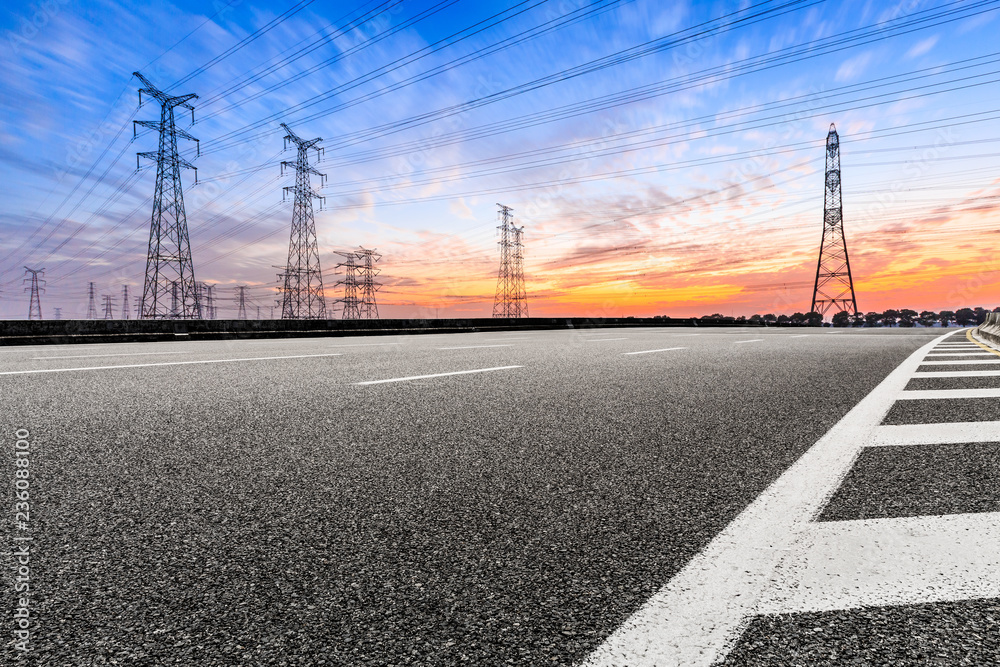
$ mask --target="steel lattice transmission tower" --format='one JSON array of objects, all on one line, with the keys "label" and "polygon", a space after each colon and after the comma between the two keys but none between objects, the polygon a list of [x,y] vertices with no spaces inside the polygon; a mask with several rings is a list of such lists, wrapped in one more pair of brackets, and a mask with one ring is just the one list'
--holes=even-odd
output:
[{"label": "steel lattice transmission tower", "polygon": [[845,310],[852,315],[858,313],[843,223],[842,192],[839,137],[833,124],[831,124],[826,143],[826,160],[824,202],[824,225],[811,310],[825,316],[831,309],[834,314]]},{"label": "steel lattice transmission tower", "polygon": [[[177,144],[178,137],[198,142],[196,138],[175,126],[175,107],[190,109],[194,123],[194,107],[188,102],[199,97],[194,94],[170,96],[155,87],[138,72],[133,72],[145,87],[139,90],[140,106],[143,92],[153,97],[161,104],[161,121],[133,121],[137,125],[156,130],[160,134],[158,151],[137,153],[137,169],[139,157],[156,160],[157,169],[146,270],[141,306],[142,319],[197,319],[201,317],[200,301],[195,279],[181,181],[181,168],[197,169],[179,155]],[[177,304],[173,306],[173,285],[177,286]]]},{"label": "steel lattice transmission tower", "polygon": [[89,282],[88,299],[88,307],[86,319],[96,319],[97,315],[95,299],[95,287],[93,282]]},{"label": "steel lattice transmission tower", "polygon": [[499,244],[501,256],[493,313],[493,318],[513,318],[528,317],[528,310],[523,270],[523,227],[518,228],[513,225],[513,212],[511,208],[498,203],[499,208],[498,215],[501,223],[498,227],[500,238]]},{"label": "steel lattice transmission tower", "polygon": [[104,319],[109,320],[113,319],[113,298],[111,294],[101,295],[104,302]]},{"label": "steel lattice transmission tower", "polygon": [[337,285],[344,285],[344,297],[337,301],[343,304],[342,313],[342,319],[361,319],[361,305],[359,295],[359,281],[358,277],[360,266],[357,262],[358,257],[356,253],[349,252],[345,253],[337,253],[345,258],[344,262],[339,263],[336,268],[345,268],[345,278],[337,283]]},{"label": "steel lattice transmission tower", "polygon": [[316,150],[319,159],[323,149],[316,146],[323,139],[302,140],[286,124],[281,123],[287,134],[284,138],[286,149],[290,141],[298,149],[296,162],[285,161],[281,163],[282,175],[285,167],[294,168],[296,173],[296,185],[284,187],[283,194],[291,191],[294,195],[292,222],[287,262],[278,278],[282,281],[282,319],[326,319],[326,308],[312,202],[313,198],[324,199],[310,186],[310,174],[316,174],[324,183],[326,176],[310,165],[308,153],[310,149]]},{"label": "steel lattice transmission tower", "polygon": [[237,295],[236,300],[238,309],[237,318],[235,319],[243,320],[247,320],[246,309],[246,296],[245,294],[246,286],[237,286]]},{"label": "steel lattice transmission tower", "polygon": [[381,271],[374,265],[383,256],[372,250],[361,247],[355,254],[360,262],[359,268],[360,276],[359,319],[379,319],[376,297],[376,293],[382,285],[374,280]]},{"label": "steel lattice transmission tower", "polygon": [[44,292],[44,280],[39,280],[39,274],[44,274],[44,268],[40,269],[31,269],[25,266],[26,273],[30,273],[30,279],[26,276],[24,280],[26,282],[30,281],[30,287],[26,287],[24,291],[30,291],[30,298],[28,320],[43,320],[40,302],[40,292]]},{"label": "steel lattice transmission tower", "polygon": [[130,311],[131,305],[128,288],[128,284],[123,284],[122,297],[122,319],[130,319]]}]

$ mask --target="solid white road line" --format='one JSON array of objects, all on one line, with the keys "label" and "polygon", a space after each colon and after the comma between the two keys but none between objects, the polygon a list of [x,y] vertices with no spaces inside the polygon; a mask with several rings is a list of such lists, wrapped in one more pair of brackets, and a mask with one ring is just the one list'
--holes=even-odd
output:
[{"label": "solid white road line", "polygon": [[292,359],[322,357],[343,356],[339,353],[303,355],[244,358],[172,362],[165,362],[142,364],[136,364],[112,366],[102,366],[56,369],[49,369],[27,370],[0,372],[0,375],[11,375],[68,372],[77,371],[106,370],[110,369],[151,367],[217,363],[225,363],[250,361]]},{"label": "solid white road line", "polygon": [[513,345],[499,344],[493,345],[475,345],[467,346],[445,347],[440,347],[435,349],[442,350],[456,350],[465,349],[488,348],[509,347],[513,347]]},{"label": "solid white road line", "polygon": [[810,335],[808,334],[799,334],[797,335],[793,335],[787,336],[790,338],[806,337]]},{"label": "solid white road line", "polygon": [[510,337],[508,338],[495,338],[483,339],[484,342],[501,341],[514,341],[533,340],[532,338],[524,337]]},{"label": "solid white road line", "polygon": [[758,613],[795,613],[828,611],[871,606],[902,605],[1000,597],[1000,549],[1000,512],[814,523],[808,527],[800,542],[792,546],[792,555],[775,571],[780,582],[763,601]]},{"label": "solid white road line", "polygon": [[33,360],[75,359],[78,358],[97,358],[127,356],[152,356],[178,354],[193,354],[194,352],[189,350],[185,351],[154,352],[136,353],[111,353],[107,354],[85,355],[52,356],[48,357],[32,357]]},{"label": "solid white road line", "polygon": [[735,344],[750,343],[761,342],[764,340],[762,339],[753,339],[751,340],[734,341]]},{"label": "solid white road line", "polygon": [[938,444],[957,444],[979,442],[1000,442],[1000,421],[988,422],[960,422],[929,424],[883,425],[877,429],[872,446],[900,446]]},{"label": "solid white road line", "polygon": [[623,353],[622,352],[623,356],[644,354],[669,351],[688,349],[684,347],[673,347],[671,348],[667,348],[648,350],[639,351]]},{"label": "solid white road line", "polygon": [[469,374],[510,369],[521,368],[524,366],[504,366],[502,367],[495,367],[442,373],[403,377],[380,380],[357,382],[356,385],[370,385],[413,380],[441,377],[447,376]]},{"label": "solid white road line", "polygon": [[996,377],[1000,376],[1000,370],[970,370],[968,371],[928,371],[918,372],[913,374],[914,378],[930,377],[947,378],[980,377]]},{"label": "solid white road line", "polygon": [[933,390],[911,390],[899,392],[898,400],[928,400],[984,398],[1000,398],[1000,388],[976,388],[974,389],[955,389]]},{"label": "solid white road line", "polygon": [[980,352],[968,351],[949,351],[945,352],[930,352],[927,356],[928,358],[935,357],[958,357],[981,356],[994,356],[991,352],[979,351]]},{"label": "solid white road line", "polygon": [[629,340],[629,338],[601,338],[599,339],[585,339],[585,342],[595,342],[614,341]]},{"label": "solid white road line", "polygon": [[968,365],[991,364],[995,364],[1000,363],[1000,357],[993,359],[973,359],[937,360],[923,360],[920,365]]},{"label": "solid white road line", "polygon": [[771,485],[590,656],[584,664],[592,667],[617,665],[669,667],[707,667],[724,656],[758,609],[758,602],[772,586],[772,575],[776,567],[797,543],[850,468],[859,451],[871,437],[927,351],[940,340],[932,340],[912,354]]}]

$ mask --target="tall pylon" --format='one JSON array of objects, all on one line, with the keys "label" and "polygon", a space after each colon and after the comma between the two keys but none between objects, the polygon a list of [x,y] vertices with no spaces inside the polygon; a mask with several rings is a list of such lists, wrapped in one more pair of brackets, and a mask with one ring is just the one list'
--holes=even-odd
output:
[{"label": "tall pylon", "polygon": [[95,298],[95,284],[90,281],[88,292],[88,306],[86,319],[97,319],[97,314]]},{"label": "tall pylon", "polygon": [[[137,163],[140,157],[156,160],[157,171],[152,213],[145,279],[142,298],[142,319],[196,319],[201,318],[199,296],[197,291],[188,231],[181,179],[181,168],[194,169],[197,175],[196,168],[178,155],[177,136],[197,142],[196,138],[176,127],[174,109],[180,107],[191,110],[193,125],[195,108],[188,102],[199,97],[194,94],[171,96],[157,88],[138,72],[133,72],[145,87],[139,90],[140,107],[143,92],[155,98],[161,106],[161,121],[134,121],[134,134],[136,125],[156,130],[160,134],[158,151],[137,153]],[[173,285],[177,286],[177,302],[174,306]]]},{"label": "tall pylon", "polygon": [[858,313],[843,223],[841,169],[839,135],[831,123],[826,143],[826,161],[824,199],[824,223],[811,310],[825,316],[831,309],[834,314],[845,311],[852,315]]},{"label": "tall pylon", "polygon": [[62,308],[61,307],[57,307],[53,310],[55,311],[54,318],[56,320],[61,320],[61,312]]},{"label": "tall pylon", "polygon": [[207,283],[201,283],[202,293],[202,312],[204,319],[216,319],[215,313],[214,292],[214,285]]},{"label": "tall pylon", "polygon": [[342,252],[336,253],[344,257],[345,261],[338,264],[336,268],[345,268],[345,278],[336,284],[344,286],[344,297],[337,301],[342,304],[342,319],[361,319],[361,307],[359,295],[359,287],[358,272],[360,267],[357,261],[358,255],[353,252]]},{"label": "tall pylon", "polygon": [[113,298],[111,294],[106,294],[102,295],[104,311],[104,320],[113,320]]},{"label": "tall pylon", "polygon": [[382,285],[374,280],[381,271],[374,265],[380,260],[382,255],[373,250],[360,247],[359,251],[354,254],[358,257],[360,277],[359,284],[360,289],[359,302],[359,319],[379,319],[376,297],[376,293]]},{"label": "tall pylon", "polygon": [[127,284],[123,284],[122,288],[122,319],[130,319],[130,312],[131,308],[130,301],[128,286]]},{"label": "tall pylon", "polygon": [[281,123],[287,134],[284,139],[286,149],[290,143],[297,147],[297,158],[294,162],[281,161],[282,176],[286,167],[294,168],[296,173],[296,185],[283,187],[283,193],[293,192],[294,196],[292,221],[287,262],[278,278],[282,281],[282,319],[326,319],[326,308],[312,202],[313,198],[324,199],[310,186],[310,174],[316,174],[325,183],[326,176],[310,165],[308,153],[310,149],[316,150],[318,160],[324,149],[316,146],[323,139],[302,140],[286,124]]},{"label": "tall pylon", "polygon": [[44,291],[44,280],[39,280],[39,274],[44,274],[44,268],[38,269],[31,269],[25,266],[26,274],[30,274],[30,278],[26,275],[24,281],[30,283],[30,287],[26,287],[24,291],[30,291],[29,311],[28,320],[43,320],[40,302],[40,292]]},{"label": "tall pylon", "polygon": [[237,286],[237,295],[236,299],[238,310],[237,319],[242,320],[247,320],[246,307],[246,286]]},{"label": "tall pylon", "polygon": [[509,207],[498,203],[499,231],[500,237],[499,244],[501,257],[493,312],[493,318],[513,318],[528,317],[528,310],[523,270],[523,227],[515,227],[513,221],[513,210]]}]

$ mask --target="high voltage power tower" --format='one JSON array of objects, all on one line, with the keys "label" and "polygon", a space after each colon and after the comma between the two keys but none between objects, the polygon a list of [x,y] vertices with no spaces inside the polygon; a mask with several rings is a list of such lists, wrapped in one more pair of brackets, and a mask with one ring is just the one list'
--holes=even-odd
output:
[{"label": "high voltage power tower", "polygon": [[858,313],[850,266],[843,221],[841,171],[839,139],[835,126],[831,124],[826,143],[826,160],[824,202],[824,225],[811,310],[825,316],[831,309],[834,314],[845,311],[852,315]]},{"label": "high voltage power tower", "polygon": [[375,263],[383,256],[373,250],[360,247],[356,255],[360,261],[360,296],[359,311],[360,319],[379,319],[375,293],[382,286],[373,279],[381,272],[375,267]]},{"label": "high voltage power tower", "polygon": [[28,320],[43,320],[40,302],[40,292],[44,290],[44,280],[39,280],[39,274],[43,274],[45,269],[31,269],[25,266],[26,273],[31,273],[30,279],[26,276],[24,280],[26,282],[30,281],[30,287],[26,287],[24,291],[30,291],[29,311]]},{"label": "high voltage power tower", "polygon": [[237,286],[237,294],[236,299],[238,311],[237,315],[237,319],[243,320],[247,320],[246,309],[246,298],[245,294],[246,286]]},{"label": "high voltage power tower", "polygon": [[345,269],[345,278],[336,284],[344,286],[344,297],[337,301],[342,304],[342,319],[361,319],[360,301],[358,294],[359,288],[357,255],[352,252],[337,252],[346,259],[335,267]]},{"label": "high voltage power tower", "polygon": [[124,283],[123,287],[122,300],[122,319],[130,319],[130,300],[129,296],[128,285]]},{"label": "high voltage power tower", "polygon": [[374,280],[381,271],[375,266],[382,256],[374,250],[359,247],[358,251],[336,253],[345,258],[344,262],[339,263],[336,268],[345,268],[345,278],[336,284],[344,286],[344,297],[337,302],[342,304],[342,319],[379,319],[376,297],[376,293],[382,285]]},{"label": "high voltage power tower", "polygon": [[113,320],[113,298],[111,294],[106,294],[101,296],[104,302],[104,320]]},{"label": "high voltage power tower", "polygon": [[528,310],[523,270],[523,227],[515,227],[513,221],[513,210],[508,206],[497,204],[499,208],[498,215],[501,223],[498,227],[500,238],[499,243],[501,256],[493,312],[493,318],[513,318],[528,317]]},{"label": "high voltage power tower", "polygon": [[326,310],[312,200],[324,198],[315,192],[310,185],[310,174],[317,174],[324,183],[326,176],[309,164],[308,150],[315,149],[319,160],[323,148],[315,146],[323,139],[302,140],[286,124],[281,123],[287,134],[284,138],[286,149],[290,141],[298,149],[296,162],[281,161],[282,175],[285,167],[294,167],[296,174],[295,186],[284,186],[283,193],[292,191],[294,195],[292,222],[287,262],[278,278],[282,281],[282,319],[325,319]]},{"label": "high voltage power tower", "polygon": [[88,299],[88,306],[86,319],[97,319],[97,313],[95,299],[95,286],[93,282],[89,282]]},{"label": "high voltage power tower", "polygon": [[142,297],[141,319],[196,319],[201,317],[200,302],[195,280],[180,173],[181,168],[197,169],[178,154],[177,136],[197,142],[196,138],[176,127],[174,109],[180,107],[191,110],[193,124],[194,120],[194,108],[189,102],[199,96],[193,94],[171,96],[159,90],[138,72],[133,72],[145,87],[139,90],[140,107],[144,92],[157,100],[161,106],[161,121],[133,121],[137,125],[159,131],[159,146],[157,152],[137,152],[137,169],[139,157],[156,160],[157,168],[145,279]]}]

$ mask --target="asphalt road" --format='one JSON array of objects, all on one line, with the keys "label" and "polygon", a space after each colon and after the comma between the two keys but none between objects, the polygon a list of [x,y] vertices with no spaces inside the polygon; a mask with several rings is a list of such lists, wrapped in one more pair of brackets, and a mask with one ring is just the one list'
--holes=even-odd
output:
[{"label": "asphalt road", "polygon": [[[153,343],[0,349],[0,414],[4,423],[5,476],[14,479],[14,431],[27,428],[31,445],[31,514],[28,529],[19,533],[8,510],[2,518],[5,536],[31,535],[32,659],[47,665],[505,665],[575,664],[585,658],[896,367],[940,330],[844,330],[608,329],[424,336]],[[787,664],[760,660],[765,651],[820,650],[837,642],[801,643],[798,616],[756,623],[726,664]],[[897,422],[945,421],[949,411],[911,400],[890,416]],[[849,478],[845,489],[856,487],[897,460],[880,460]],[[976,608],[977,628],[989,626],[992,601]],[[4,611],[17,607],[8,566]],[[855,632],[840,616],[829,632]],[[859,502],[855,495],[837,505],[839,512]],[[914,493],[912,503],[928,503],[928,493]],[[16,657],[11,634],[3,650]],[[995,462],[996,449],[976,455]]]}]

